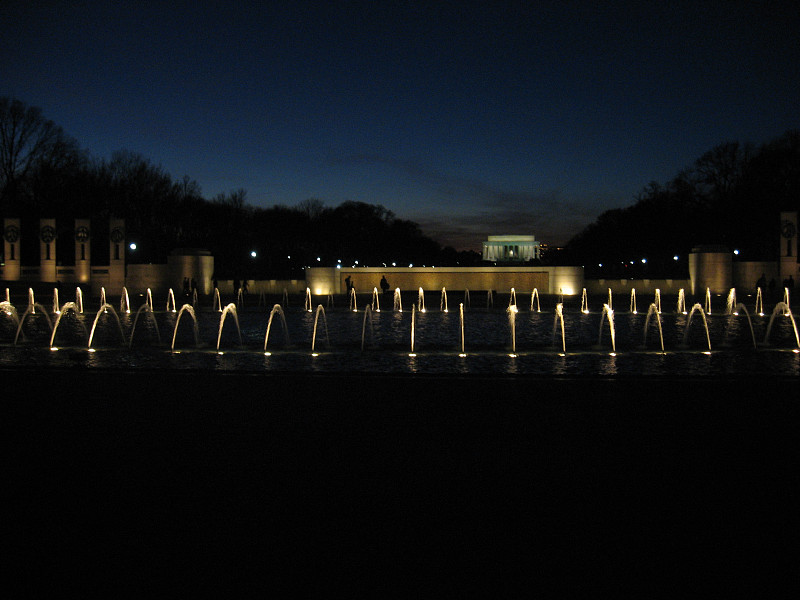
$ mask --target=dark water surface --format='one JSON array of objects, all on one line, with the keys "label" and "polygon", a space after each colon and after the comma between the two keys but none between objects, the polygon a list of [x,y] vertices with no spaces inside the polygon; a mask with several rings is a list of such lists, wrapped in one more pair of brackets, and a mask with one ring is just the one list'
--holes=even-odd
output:
[{"label": "dark water surface", "polygon": [[693,573],[714,589],[762,580],[761,564],[768,564],[772,584],[796,572],[798,480],[800,476],[798,381],[797,377],[574,377],[306,374],[96,369],[79,367],[71,369],[3,369],[2,429],[5,449],[6,550],[14,565],[14,581],[40,593],[70,589],[103,595],[146,594],[204,589],[224,590],[253,585],[251,591],[281,585],[326,596],[333,588],[374,595],[435,595],[487,584],[497,593],[509,594],[516,585],[588,594],[610,583],[638,593],[682,588],[683,573]]}]

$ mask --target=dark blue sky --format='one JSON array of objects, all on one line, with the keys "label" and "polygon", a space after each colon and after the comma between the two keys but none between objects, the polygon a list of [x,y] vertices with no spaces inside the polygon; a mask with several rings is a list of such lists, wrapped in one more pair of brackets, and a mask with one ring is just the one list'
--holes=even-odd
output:
[{"label": "dark blue sky", "polygon": [[452,2],[415,6],[411,3],[282,3],[293,7],[249,8],[231,2],[40,2],[1,0],[0,5],[0,93],[39,107],[96,157],[107,158],[121,148],[141,153],[178,179],[186,175],[198,181],[206,197],[244,187],[253,206],[294,205],[313,196],[334,207],[346,199],[381,204],[400,217],[421,223],[424,232],[444,244],[477,249],[489,234],[533,234],[546,243],[562,244],[607,208],[630,205],[648,181],[666,182],[707,150],[729,139],[763,143],[800,124],[800,13],[788,2],[536,2],[503,4]]}]

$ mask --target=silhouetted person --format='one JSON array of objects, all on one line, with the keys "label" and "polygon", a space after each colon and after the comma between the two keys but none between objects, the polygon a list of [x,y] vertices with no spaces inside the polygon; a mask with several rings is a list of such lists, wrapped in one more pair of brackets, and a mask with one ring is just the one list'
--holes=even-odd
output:
[{"label": "silhouetted person", "polygon": [[195,279],[193,277],[190,282],[190,285],[192,294],[194,294],[196,292],[197,288],[197,283]]},{"label": "silhouetted person", "polygon": [[791,290],[793,290],[795,285],[795,283],[793,277],[790,275],[787,281],[787,287]]},{"label": "silhouetted person", "polygon": [[247,294],[248,292],[248,279],[247,281],[246,279],[242,281],[242,292],[243,294]]},{"label": "silhouetted person", "polygon": [[346,287],[348,295],[349,295],[350,291],[351,291],[352,287],[351,277],[348,275],[345,279]]},{"label": "silhouetted person", "polygon": [[380,283],[380,286],[384,295],[385,295],[389,292],[390,286],[385,276],[382,276]]},{"label": "silhouetted person", "polygon": [[756,284],[757,290],[759,287],[762,291],[762,294],[765,290],[767,285],[766,276],[762,273],[761,277],[758,280]]}]

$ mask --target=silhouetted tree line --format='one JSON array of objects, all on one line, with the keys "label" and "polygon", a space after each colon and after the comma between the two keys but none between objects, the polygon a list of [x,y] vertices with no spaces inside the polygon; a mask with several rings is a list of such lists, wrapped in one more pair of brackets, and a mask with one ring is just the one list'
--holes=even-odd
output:
[{"label": "silhouetted tree line", "polygon": [[38,262],[38,219],[56,217],[58,229],[57,260],[66,265],[74,263],[74,218],[92,218],[92,261],[99,265],[108,260],[107,225],[109,217],[125,218],[128,240],[137,242],[136,252],[129,252],[129,263],[164,263],[170,251],[178,247],[200,247],[213,252],[218,278],[302,278],[303,266],[341,265],[424,264],[478,264],[479,254],[444,248],[423,234],[416,223],[398,218],[383,206],[349,201],[332,208],[313,198],[295,207],[276,205],[268,209],[250,206],[243,188],[205,199],[197,182],[186,176],[176,181],[159,166],[139,154],[126,151],[115,152],[110,159],[94,159],[57,125],[43,117],[41,110],[10,98],[0,98],[0,217],[21,217],[23,225],[22,262]]},{"label": "silhouetted tree line", "polygon": [[728,141],[707,152],[666,184],[651,183],[639,193],[636,203],[630,207],[606,211],[567,244],[565,258],[574,264],[585,264],[587,276],[686,276],[688,272],[687,256],[693,246],[708,244],[724,245],[730,250],[738,249],[741,260],[775,260],[779,255],[779,212],[800,209],[800,131],[791,130],[776,139],[758,147]]}]

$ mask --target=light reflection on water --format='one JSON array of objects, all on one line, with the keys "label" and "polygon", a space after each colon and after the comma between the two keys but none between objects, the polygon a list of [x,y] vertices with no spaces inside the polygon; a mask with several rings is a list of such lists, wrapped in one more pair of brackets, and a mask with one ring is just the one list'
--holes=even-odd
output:
[{"label": "light reflection on water", "polygon": [[511,375],[515,375],[519,374],[519,366],[518,361],[519,355],[510,355],[508,360],[506,369],[505,373]]},{"label": "light reflection on water", "polygon": [[599,374],[605,376],[612,376],[617,375],[617,361],[616,363],[617,355],[607,355],[602,358],[599,370]]},{"label": "light reflection on water", "polygon": [[568,374],[567,365],[567,361],[566,356],[559,355],[553,362],[553,374],[559,376],[563,376]]}]

